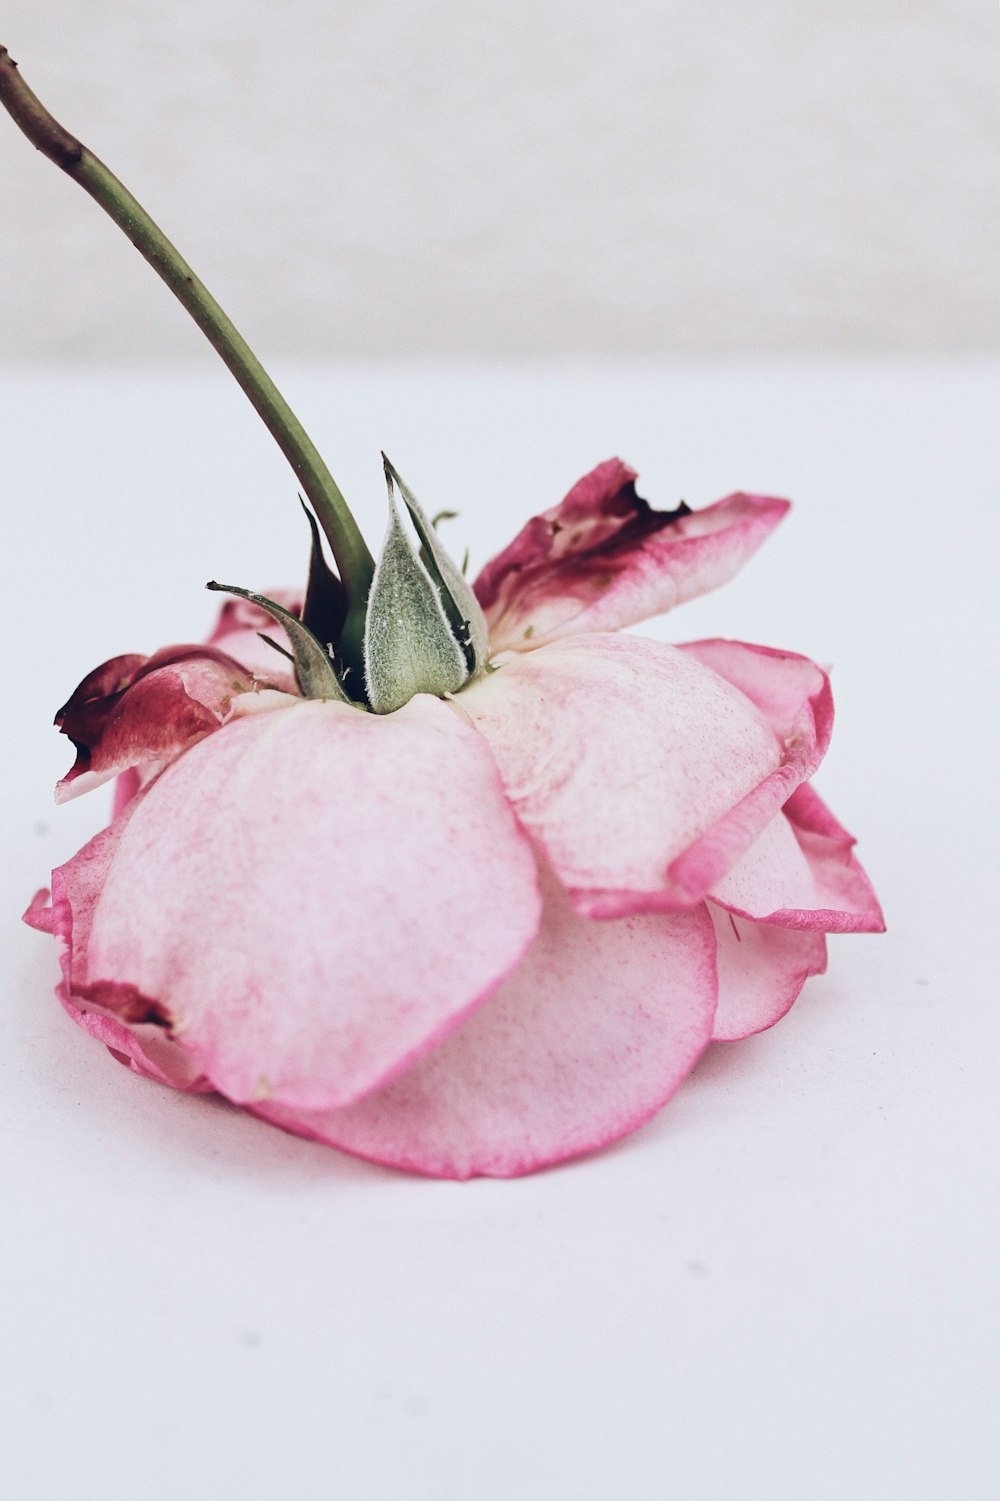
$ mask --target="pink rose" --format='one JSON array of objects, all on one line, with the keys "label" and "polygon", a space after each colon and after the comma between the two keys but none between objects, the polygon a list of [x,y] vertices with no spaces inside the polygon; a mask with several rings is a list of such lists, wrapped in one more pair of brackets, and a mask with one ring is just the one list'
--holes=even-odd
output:
[{"label": "pink rose", "polygon": [[61,941],[62,1005],[136,1072],[185,1090],[213,1090],[275,1124],[379,1162],[446,1177],[519,1174],[598,1147],[640,1126],[668,1100],[711,1039],[740,1039],[777,1021],[826,961],[825,932],[882,930],[881,911],[845,832],[808,784],[829,743],[833,711],[827,676],[805,657],[725,640],[670,646],[619,632],[729,579],[784,515],[787,502],[739,493],[701,511],[654,512],[636,495],[634,471],[612,459],[579,482],[560,505],[532,520],[474,584],[489,633],[492,668],[462,680],[480,618],[461,622],[454,693],[419,693],[376,714],[337,698],[301,697],[292,670],[256,633],[270,618],[245,601],[227,606],[211,645],[115,659],[84,680],[57,721],[79,749],[61,796],[123,773],[114,821],[61,869],[26,918]]}]

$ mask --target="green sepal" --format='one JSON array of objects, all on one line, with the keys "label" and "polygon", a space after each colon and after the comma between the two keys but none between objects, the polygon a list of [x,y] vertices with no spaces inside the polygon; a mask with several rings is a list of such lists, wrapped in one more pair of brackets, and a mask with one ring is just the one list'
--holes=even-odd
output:
[{"label": "green sepal", "polygon": [[392,713],[421,691],[441,696],[458,690],[470,676],[465,653],[453,631],[438,584],[417,554],[403,528],[395,500],[391,472],[386,468],[390,521],[368,599],[364,644],[366,684],[369,702],[375,713]]},{"label": "green sepal", "polygon": [[257,631],[258,638],[284,657],[294,665],[295,661],[294,654],[278,643],[273,637],[262,631]]},{"label": "green sepal", "polygon": [[[284,627],[291,644],[296,681],[304,698],[351,702],[340,683],[327,650],[308,627],[294,614],[279,604],[252,591],[211,581],[206,586],[207,590],[238,596],[258,606]],[[277,646],[266,637],[270,645]]]},{"label": "green sepal", "polygon": [[[488,659],[488,628],[481,608],[469,584],[444,547],[431,521],[384,453],[382,457],[388,484],[394,481],[406,505],[422,545],[422,556],[429,573],[439,588],[447,615],[464,654],[471,675],[484,668]],[[453,516],[454,512],[438,512],[438,519]]]},{"label": "green sepal", "polygon": [[299,499],[311,531],[311,548],[306,592],[301,617],[302,622],[328,650],[336,661],[337,649],[347,612],[346,592],[338,575],[330,568],[323,550],[321,532],[315,517],[300,494]]}]

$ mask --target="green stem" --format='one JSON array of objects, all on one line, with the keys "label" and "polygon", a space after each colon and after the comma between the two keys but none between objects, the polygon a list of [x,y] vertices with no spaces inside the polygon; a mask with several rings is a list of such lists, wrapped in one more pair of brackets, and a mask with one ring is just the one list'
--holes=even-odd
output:
[{"label": "green stem", "polygon": [[25,84],[5,47],[0,46],[0,100],[33,144],[83,187],[121,228],[194,319],[237,380],[293,468],[331,545],[347,594],[348,610],[342,646],[348,659],[360,652],[365,605],[374,569],[373,559],[341,492],[320,455],[289,406],[230,319],[136,199],[98,158],[59,125]]}]

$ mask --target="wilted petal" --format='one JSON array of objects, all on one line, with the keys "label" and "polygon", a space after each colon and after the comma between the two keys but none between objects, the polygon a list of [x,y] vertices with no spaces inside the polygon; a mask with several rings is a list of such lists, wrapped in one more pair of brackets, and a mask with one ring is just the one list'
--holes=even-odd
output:
[{"label": "wilted petal", "polygon": [[710,1036],[716,993],[713,928],[703,905],[687,913],[638,916],[614,923],[595,923],[576,915],[556,880],[545,877],[545,912],[537,939],[521,963],[490,1000],[445,1041],[390,1084],[346,1109],[315,1114],[267,1104],[257,1108],[266,1119],[376,1161],[441,1177],[514,1176],[599,1147],[637,1128],[661,1107],[687,1075]]},{"label": "wilted petal", "polygon": [[[66,1012],[84,1031],[106,1046],[116,1059],[146,1078],[189,1092],[206,1092],[212,1088],[189,1056],[165,1031],[161,1020],[149,1018],[149,1007],[136,995],[121,994],[120,988],[86,979],[89,941],[93,915],[124,827],[131,815],[131,809],[82,848],[69,863],[54,872],[51,902],[47,890],[38,892],[23,917],[30,927],[56,936],[63,978],[55,991]],[[105,1007],[110,998],[116,1010],[129,1016],[129,1025]]]},{"label": "wilted petal", "polygon": [[56,995],[70,1018],[97,1041],[103,1044],[116,1060],[140,1076],[188,1093],[210,1093],[215,1088],[200,1071],[194,1059],[157,1024],[137,1022],[128,1028],[113,1016],[98,1010],[80,1008],[64,981],[56,988]]},{"label": "wilted petal", "polygon": [[636,472],[617,458],[604,462],[577,483],[561,503],[529,521],[511,544],[483,568],[473,587],[487,617],[493,650],[526,650],[571,633],[613,631],[664,612],[730,580],[788,510],[789,502],[771,497],[737,493],[695,513],[682,504],[675,511],[655,511],[635,493]]},{"label": "wilted petal", "polygon": [[805,783],[793,794],[781,814],[769,823],[755,842],[712,891],[713,899],[738,914],[787,928],[812,929],[828,932],[884,931],[884,918],[870,882],[853,854],[854,838],[839,824],[810,785]]},{"label": "wilted petal", "polygon": [[885,923],[881,907],[866,874],[852,852],[857,840],[837,820],[810,784],[803,784],[786,804],[784,811],[810,864],[823,910],[831,920],[826,931],[885,931]]},{"label": "wilted petal", "polygon": [[[680,650],[737,688],[761,713],[782,748],[782,772],[767,784],[764,797],[756,794],[689,848],[671,867],[671,877],[680,889],[717,896],[720,883],[759,838],[764,846],[783,835],[777,813],[794,791],[814,773],[828,747],[833,727],[833,700],[827,675],[808,658],[792,653],[735,641],[713,640],[682,644]],[[750,838],[746,835],[751,822],[754,830]]]},{"label": "wilted petal", "polygon": [[[511,801],[529,832],[538,839],[582,914],[612,918],[634,911],[671,910],[698,902],[750,845],[804,777],[810,774],[821,754],[810,690],[823,694],[823,674],[803,675],[791,658],[789,700],[796,698],[798,711],[788,713],[788,737],[779,736],[755,703],[685,650],[623,634],[568,638],[536,653],[515,655],[484,679],[469,685],[456,699],[493,748]],[[776,678],[786,671],[777,657],[770,668]]]},{"label": "wilted petal", "polygon": [[[90,672],[78,685],[67,702],[55,715],[53,722],[81,748],[99,742],[104,731],[110,710],[150,659],[142,654],[126,654],[111,659]],[[76,766],[70,775],[80,775]]]},{"label": "wilted petal", "polygon": [[168,762],[220,725],[229,711],[234,697],[251,689],[253,678],[239,663],[216,648],[188,645],[165,648],[148,658],[130,656],[114,659],[86,677],[56,717],[56,723],[77,747],[76,763],[55,791],[60,803],[101,784],[130,768]]},{"label": "wilted petal", "polygon": [[788,1012],[809,976],[824,972],[826,964],[826,937],[819,931],[799,931],[750,922],[708,901],[707,905],[715,924],[718,947],[718,1004],[713,1031],[713,1040],[736,1040],[768,1028]]},{"label": "wilted petal", "polygon": [[[489,749],[447,704],[422,695],[393,715],[378,717],[335,703],[304,700],[283,712],[238,719],[179,759],[132,805],[94,910],[84,973],[74,975],[74,986],[114,985],[124,1009],[140,996],[219,1090],[240,1104],[269,1100],[312,1110],[348,1103],[405,1067],[482,1002],[520,959],[536,931],[540,908],[533,853],[506,803]],[[114,1011],[116,995],[108,990],[101,1004]]]},{"label": "wilted petal", "polygon": [[803,703],[809,703],[814,724],[809,736],[817,745],[817,765],[829,744],[833,723],[833,701],[826,673],[810,659],[799,654],[733,640],[710,639],[680,644],[679,649],[730,682],[755,704],[781,741],[795,741],[803,736]]}]

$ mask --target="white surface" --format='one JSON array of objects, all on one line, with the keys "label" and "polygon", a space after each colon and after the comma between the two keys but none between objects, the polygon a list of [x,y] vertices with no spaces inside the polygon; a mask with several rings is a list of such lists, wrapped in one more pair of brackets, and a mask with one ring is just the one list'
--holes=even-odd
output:
[{"label": "white surface", "polygon": [[289,392],[375,537],[381,532],[381,442],[430,508],[456,505],[479,560],[595,461],[618,449],[641,468],[644,492],[661,504],[708,501],[739,484],[794,494],[793,515],[735,583],[660,623],[664,635],[736,634],[834,659],[840,721],[818,785],[852,829],[887,910],[887,936],[831,939],[831,967],[776,1029],[748,1043],[715,1047],[660,1119],[613,1151],[527,1180],[458,1185],[405,1178],[284,1135],[214,1101],[178,1096],[127,1074],[65,1019],[53,999],[54,948],[16,920],[31,891],[103,820],[102,792],[55,812],[49,788],[68,760],[49,718],[82,673],[110,654],[198,635],[214,611],[201,583],[217,574],[258,586],[294,580],[304,561],[305,533],[285,467],[224,375],[6,375],[0,382],[6,525],[3,924],[5,999],[1,1063],[0,1489],[18,1501],[215,1501],[229,1496],[388,1501],[663,1501],[985,1500],[995,1494],[997,1310],[996,653],[997,467],[993,443],[1000,367],[758,366],[507,371],[381,369],[285,373]]},{"label": "white surface", "polygon": [[[0,35],[42,100],[131,186],[257,345],[294,356],[502,352],[623,353],[717,349],[996,349],[1000,343],[1000,10],[995,0],[755,0],[336,0],[171,0],[3,0]],[[168,303],[149,294],[148,272],[95,206],[0,119],[0,324],[8,353],[54,357],[192,350],[196,338]]]}]

